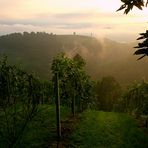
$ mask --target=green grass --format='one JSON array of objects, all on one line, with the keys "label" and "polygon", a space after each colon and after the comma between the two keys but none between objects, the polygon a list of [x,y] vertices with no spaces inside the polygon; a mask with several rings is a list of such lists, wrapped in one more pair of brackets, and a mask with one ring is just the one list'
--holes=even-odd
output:
[{"label": "green grass", "polygon": [[[53,140],[50,140],[56,137],[56,121],[55,106],[44,105],[43,107],[42,104],[39,108],[38,114],[37,115],[29,125],[25,131],[25,132],[22,139],[21,144],[21,148],[23,142],[23,147],[27,148],[30,147],[47,147],[49,143],[48,142]],[[70,112],[67,108],[63,107],[61,107],[61,119],[63,119],[63,120],[67,117]]]},{"label": "green grass", "polygon": [[88,111],[86,111],[86,112],[82,114],[82,118],[79,124],[77,124],[74,132],[70,138],[71,139],[71,143],[73,147],[84,148],[148,148],[148,135],[144,134],[140,128],[138,128],[138,126],[136,122],[133,118],[126,114],[108,112]]},{"label": "green grass", "polygon": [[[75,126],[72,134],[68,136],[70,148],[72,147],[79,148],[148,148],[148,135],[143,133],[143,132],[138,126],[137,122],[130,116],[126,114],[109,112],[87,111],[81,114],[81,119]],[[19,141],[15,146],[15,148],[44,148],[49,147],[50,143],[55,140],[56,132],[55,106],[45,105],[39,105],[38,111],[36,115],[33,119],[27,126],[22,136]],[[66,119],[70,112],[66,107],[61,107],[61,119],[64,120]],[[0,146],[1,148],[5,147]]]},{"label": "green grass", "polygon": [[[23,134],[15,145],[14,147],[17,148],[41,148],[48,147],[50,141],[56,137],[56,121],[55,106],[47,105],[40,105],[36,114],[33,118],[29,123],[25,129],[23,133]],[[61,119],[64,120],[68,116],[70,112],[68,108],[64,107],[61,107]],[[0,143],[0,148],[5,148],[4,143]]]}]

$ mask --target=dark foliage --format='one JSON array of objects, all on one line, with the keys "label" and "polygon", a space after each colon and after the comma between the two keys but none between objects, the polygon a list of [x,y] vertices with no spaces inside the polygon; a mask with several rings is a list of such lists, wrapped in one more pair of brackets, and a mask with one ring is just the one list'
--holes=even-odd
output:
[{"label": "dark foliage", "polygon": [[32,119],[35,115],[37,111],[38,107],[38,104],[43,103],[48,100],[51,91],[50,90],[50,84],[46,82],[42,82],[31,74],[29,74],[19,69],[15,66],[11,66],[7,64],[7,58],[5,57],[1,59],[0,60],[0,147],[15,147],[18,142],[20,141],[23,134],[27,126]]},{"label": "dark foliage", "polygon": [[[92,91],[92,84],[93,84],[90,78],[86,73],[84,69],[85,62],[84,61],[80,55],[76,55],[73,59],[66,57],[67,56],[63,53],[59,53],[54,59],[52,65],[53,81],[54,79],[55,73],[58,73],[59,77],[60,89],[60,93],[61,103],[64,105],[71,106],[74,102],[76,106],[78,111],[82,111],[87,108],[90,103],[91,103]],[[74,99],[76,100],[73,100]]]},{"label": "dark foliage", "polygon": [[134,48],[140,48],[133,54],[138,55],[143,55],[139,58],[137,59],[139,60],[143,58],[143,57],[148,56],[148,30],[144,33],[140,33],[141,37],[140,37],[136,40],[144,39],[144,41],[143,42],[138,44],[139,45]]},{"label": "dark foliage", "polygon": [[125,4],[121,5],[121,7],[116,11],[119,11],[123,9],[125,9],[124,12],[126,14],[128,14],[130,10],[131,11],[132,10],[134,6],[141,10],[143,10],[141,9],[145,6],[147,6],[148,0],[145,4],[144,0],[121,0],[121,2]]},{"label": "dark foliage", "polygon": [[96,84],[95,89],[96,97],[96,101],[97,109],[102,110],[108,111],[112,111],[115,110],[116,104],[118,104],[118,101],[121,96],[121,89],[120,84],[116,81],[114,77],[110,76],[106,77],[103,77],[101,81]]},{"label": "dark foliage", "polygon": [[99,51],[101,50],[101,46],[98,40],[94,38],[86,36],[76,35],[56,35],[52,33],[51,34],[43,32],[34,32],[28,33],[30,32],[26,32],[22,33],[14,33],[6,35],[0,36],[0,56],[7,55],[9,58],[9,62],[12,64],[16,65],[21,64],[21,65],[25,71],[30,72],[28,73],[34,72],[43,79],[48,79],[52,77],[51,74],[50,67],[52,63],[52,58],[56,56],[59,52],[74,53],[81,53],[81,49],[87,48],[85,49],[91,51],[89,50]]},{"label": "dark foliage", "polygon": [[143,115],[148,115],[148,83],[147,83],[144,81],[140,82],[142,83],[135,83],[128,88],[125,92],[120,103],[120,107],[126,112],[128,112],[138,115],[136,116]]},{"label": "dark foliage", "polygon": [[[124,13],[127,14],[132,10],[134,6],[140,9],[141,11],[144,6],[146,6],[147,8],[148,0],[144,1],[145,0],[121,0],[121,2],[125,3],[122,5],[121,6],[117,11],[119,11],[123,9],[125,9]],[[148,56],[148,31],[145,32],[147,33],[143,33],[139,34],[142,36],[140,37],[136,40],[142,39],[146,39],[141,43],[139,43],[137,47],[134,48],[141,48],[134,53],[136,55],[141,55],[141,54],[143,55],[139,58],[137,59],[139,60],[146,56]]]}]

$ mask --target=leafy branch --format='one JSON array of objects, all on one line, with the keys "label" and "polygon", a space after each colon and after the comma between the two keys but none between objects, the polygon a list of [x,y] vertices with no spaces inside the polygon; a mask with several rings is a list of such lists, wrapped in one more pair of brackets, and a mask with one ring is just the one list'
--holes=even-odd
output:
[{"label": "leafy branch", "polygon": [[121,5],[121,7],[116,11],[119,11],[123,9],[125,9],[124,12],[124,14],[128,14],[133,8],[134,6],[141,10],[143,9],[143,7],[147,6],[148,2],[148,0],[145,2],[143,1],[145,0],[121,0],[121,2],[125,4]]},{"label": "leafy branch", "polygon": [[[134,6],[141,10],[144,8],[142,7],[147,7],[148,3],[148,0],[144,1],[145,0],[121,0],[122,3],[124,3],[117,11],[123,10],[124,8],[124,14],[128,14],[133,8]],[[141,57],[136,60],[139,60],[143,58],[143,57],[148,56],[148,31],[147,29],[145,33],[140,33],[141,36],[136,40],[145,39],[143,42],[138,44],[139,45],[133,48],[141,48],[137,50],[136,50],[134,54],[135,55],[142,55]]]},{"label": "leafy branch", "polygon": [[133,48],[139,48],[137,51],[136,50],[134,54],[137,55],[143,55],[139,58],[137,59],[139,60],[143,58],[143,57],[148,56],[148,31],[147,29],[145,33],[140,33],[141,37],[140,37],[136,40],[145,39],[143,42],[138,44],[139,45]]}]

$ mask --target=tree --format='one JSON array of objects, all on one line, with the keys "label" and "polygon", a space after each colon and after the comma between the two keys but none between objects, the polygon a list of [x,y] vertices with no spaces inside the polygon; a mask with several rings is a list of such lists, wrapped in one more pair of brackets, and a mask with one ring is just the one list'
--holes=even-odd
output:
[{"label": "tree", "polygon": [[75,105],[79,111],[81,111],[87,107],[90,102],[91,96],[90,98],[92,85],[90,78],[86,73],[84,69],[85,63],[81,56],[80,55],[76,55],[73,59],[66,57],[67,56],[63,53],[59,53],[54,59],[52,65],[52,72],[54,76],[57,71],[59,76],[59,80],[60,86],[59,84],[60,90],[60,95],[61,103],[65,105],[71,106],[73,115],[74,115],[75,109]]},{"label": "tree", "polygon": [[97,100],[98,108],[102,110],[111,111],[113,110],[115,106],[118,102],[118,100],[121,94],[121,88],[119,84],[115,79],[115,78],[111,76],[106,76],[108,77],[103,77],[101,81],[96,84],[96,91],[95,89],[97,96]]},{"label": "tree", "polygon": [[120,108],[122,108],[122,111],[125,111],[136,115],[137,119],[140,115],[144,115],[146,120],[146,124],[145,124],[147,127],[148,123],[148,83],[147,83],[144,81],[143,81],[139,83],[135,83],[129,86],[128,88],[125,92],[122,97],[122,99],[120,103]]},{"label": "tree", "polygon": [[[122,3],[125,3],[121,5],[121,7],[116,11],[119,11],[123,9],[124,9],[124,13],[127,14],[134,8],[132,7],[136,7],[141,10],[144,8],[142,7],[147,7],[148,3],[148,0],[143,1],[145,0],[121,0]],[[137,59],[139,60],[143,58],[143,57],[148,56],[148,31],[147,29],[145,33],[140,33],[141,37],[140,37],[136,40],[145,39],[143,42],[138,44],[139,45],[134,48],[141,48],[137,50],[136,50],[134,54],[137,55],[143,55],[139,58]]]}]

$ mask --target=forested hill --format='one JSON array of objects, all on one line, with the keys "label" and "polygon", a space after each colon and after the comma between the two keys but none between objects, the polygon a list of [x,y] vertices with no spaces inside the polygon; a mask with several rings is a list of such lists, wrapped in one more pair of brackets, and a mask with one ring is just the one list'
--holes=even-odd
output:
[{"label": "forested hill", "polygon": [[29,33],[25,31],[23,34],[19,33],[15,33],[6,35],[0,37],[0,55],[4,55],[4,54],[8,55],[9,60],[11,63],[19,65],[25,69],[25,70],[35,72],[36,74],[44,79],[50,78],[50,67],[52,62],[52,58],[58,53],[63,51],[67,53],[68,55],[72,57],[78,53],[86,60],[86,68],[88,72],[93,78],[98,79],[102,77],[107,75],[111,75],[115,77],[118,81],[123,82],[127,82],[135,80],[139,80],[143,77],[148,78],[148,72],[147,65],[148,59],[146,58],[142,60],[137,62],[136,57],[132,55],[134,51],[132,48],[137,44],[135,43],[125,44],[112,41],[108,39],[98,40],[96,38],[92,37],[76,35],[57,35],[40,32],[35,33],[33,32]]},{"label": "forested hill", "polygon": [[4,54],[8,55],[9,59],[11,63],[19,64],[20,65],[28,71],[34,71],[39,74],[39,76],[43,77],[44,78],[48,78],[49,76],[50,66],[52,62],[52,58],[58,54],[56,53],[62,52],[66,52],[72,54],[72,56],[76,54],[82,47],[88,49],[89,51],[98,50],[98,52],[101,48],[101,44],[94,38],[89,37],[85,36],[71,35],[57,35],[40,32],[35,33],[33,32],[29,33],[27,32],[22,33],[24,34],[19,33],[15,33],[7,35],[5,35],[0,37],[0,51],[1,55],[5,55]]}]

